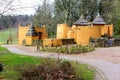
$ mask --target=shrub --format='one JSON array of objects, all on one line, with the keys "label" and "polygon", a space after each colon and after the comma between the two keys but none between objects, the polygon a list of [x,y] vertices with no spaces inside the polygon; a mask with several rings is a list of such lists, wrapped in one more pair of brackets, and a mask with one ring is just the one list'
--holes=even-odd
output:
[{"label": "shrub", "polygon": [[77,46],[72,46],[66,47],[68,46],[58,47],[47,47],[43,48],[46,50],[44,51],[50,52],[54,52],[63,53],[76,54],[84,53],[89,52],[94,50],[94,47],[90,46],[85,46],[75,45]]},{"label": "shrub", "polygon": [[1,62],[0,65],[0,72],[3,71],[3,66]]},{"label": "shrub", "polygon": [[77,77],[74,71],[74,69],[71,64],[71,63],[67,61],[62,62],[61,61],[58,65],[56,61],[48,61],[40,65],[31,65],[25,66],[28,68],[23,67],[25,68],[21,69],[22,71],[21,70],[21,75],[20,79],[25,80],[84,80],[79,77]]}]

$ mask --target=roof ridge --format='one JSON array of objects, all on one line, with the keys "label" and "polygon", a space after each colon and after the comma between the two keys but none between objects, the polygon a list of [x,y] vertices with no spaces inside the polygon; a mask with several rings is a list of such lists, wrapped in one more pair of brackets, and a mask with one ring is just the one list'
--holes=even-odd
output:
[{"label": "roof ridge", "polygon": [[98,24],[105,25],[106,23],[103,19],[99,13],[97,15],[92,22],[92,24]]}]

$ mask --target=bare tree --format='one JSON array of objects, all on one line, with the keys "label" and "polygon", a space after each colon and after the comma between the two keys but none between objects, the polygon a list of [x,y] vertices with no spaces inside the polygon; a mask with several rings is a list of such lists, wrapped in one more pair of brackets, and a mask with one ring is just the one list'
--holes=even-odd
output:
[{"label": "bare tree", "polygon": [[55,0],[55,15],[57,19],[60,19],[58,21],[62,23],[66,23],[70,26],[80,17],[81,9],[81,0]]},{"label": "bare tree", "polygon": [[[52,35],[52,38],[54,33],[55,33],[54,29],[55,31],[55,27],[52,26],[54,26],[53,23],[53,5],[52,7],[53,3],[49,3],[49,0],[43,0],[41,6],[40,4],[36,10],[36,12],[34,16],[34,23],[35,25],[40,27],[42,25],[46,25],[47,30],[48,32],[48,36],[51,37]],[[54,20],[54,22],[55,22],[55,21]]]},{"label": "bare tree", "polygon": [[14,9],[13,6],[13,4],[14,0],[0,0],[0,16],[4,15],[4,14],[9,12]]},{"label": "bare tree", "polygon": [[48,0],[44,0],[42,3],[42,5],[38,5],[40,6],[36,9],[35,19],[35,23],[37,26],[41,25],[45,25],[50,24],[50,19],[52,16],[51,5],[52,4],[48,3]]}]

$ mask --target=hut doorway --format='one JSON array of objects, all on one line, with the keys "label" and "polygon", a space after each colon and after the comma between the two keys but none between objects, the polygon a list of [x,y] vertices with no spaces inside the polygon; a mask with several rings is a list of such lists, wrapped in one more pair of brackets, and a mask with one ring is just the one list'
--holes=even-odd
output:
[{"label": "hut doorway", "polygon": [[42,35],[43,33],[42,32],[38,32],[39,40],[42,39]]}]

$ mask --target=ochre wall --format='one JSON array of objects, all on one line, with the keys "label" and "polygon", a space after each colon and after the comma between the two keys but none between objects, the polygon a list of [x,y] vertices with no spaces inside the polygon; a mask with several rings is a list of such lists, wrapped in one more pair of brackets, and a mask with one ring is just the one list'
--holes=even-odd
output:
[{"label": "ochre wall", "polygon": [[26,45],[31,45],[32,43],[32,37],[30,36],[26,36]]},{"label": "ochre wall", "polygon": [[44,26],[40,27],[42,28],[36,27],[35,28],[36,32],[42,32],[43,33],[41,37],[41,39],[45,39],[48,38],[48,35],[46,31],[46,27]]},{"label": "ochre wall", "polygon": [[[46,45],[51,46],[52,43],[54,45],[52,46],[60,45],[62,44],[61,39],[73,38],[78,45],[84,45],[84,44],[88,45],[89,43],[89,41],[90,37],[95,38],[100,38],[102,35],[107,34],[110,36],[114,35],[113,34],[113,25],[99,25],[83,26],[77,26],[73,25],[72,27],[69,27],[65,24],[58,24],[57,28],[57,32],[56,39],[47,39],[48,37],[45,26],[40,28],[39,27],[35,27],[36,32],[41,32],[43,33],[41,37],[43,40],[44,38],[43,45]],[[26,34],[29,29],[30,25],[26,26],[21,26],[19,25],[18,41],[18,44],[21,45],[22,45],[24,39],[26,40],[26,44],[29,45],[31,45],[33,40],[39,40],[39,36],[34,37],[32,36],[26,36]]]},{"label": "ochre wall", "polygon": [[108,34],[108,25],[104,25],[106,26],[101,26],[101,35]]},{"label": "ochre wall", "polygon": [[[18,44],[21,45],[23,44],[23,40],[25,40],[26,45],[32,45],[33,40],[39,40],[39,36],[26,36],[26,34],[29,29],[30,25],[24,26],[18,25]],[[46,39],[48,37],[45,26],[41,27],[35,27],[36,32],[42,32],[43,33],[41,37],[41,39]]]},{"label": "ochre wall", "polygon": [[43,39],[43,46],[49,46],[47,47],[55,46],[53,47],[58,46],[62,45],[62,40],[61,39],[57,39],[53,38],[55,39]]},{"label": "ochre wall", "polygon": [[113,23],[112,25],[108,25],[109,27],[108,28],[109,32],[109,36],[113,36]]},{"label": "ochre wall", "polygon": [[74,30],[70,29],[67,34],[67,38],[75,38],[74,33],[75,33]]},{"label": "ochre wall", "polygon": [[100,38],[101,37],[100,32],[100,27],[94,26],[95,27],[91,26],[81,26],[77,27],[76,39],[76,43],[80,45],[87,44],[88,46],[89,42],[90,37],[95,38]]},{"label": "ochre wall", "polygon": [[59,39],[66,39],[67,38],[67,34],[70,29],[67,25],[68,24],[58,24],[57,27],[57,33],[56,38]]},{"label": "ochre wall", "polygon": [[75,41],[76,43],[76,33],[77,29],[75,25],[73,25],[72,28],[70,28],[69,32],[68,30],[67,38],[73,38]]},{"label": "ochre wall", "polygon": [[108,34],[106,35],[112,36],[113,32],[113,25],[97,25],[83,26],[76,26],[74,25],[70,28],[69,26],[68,28],[66,24],[59,24],[57,27],[57,38],[61,39],[70,38],[74,38],[75,42],[80,45],[84,45],[84,44],[88,45],[89,43],[89,41],[90,37],[95,38],[99,38],[103,35]]},{"label": "ochre wall", "polygon": [[21,25],[18,25],[18,44],[21,45],[22,45],[24,38],[26,41],[26,34],[29,28],[28,26],[30,25],[26,26],[22,26],[21,28]]}]

